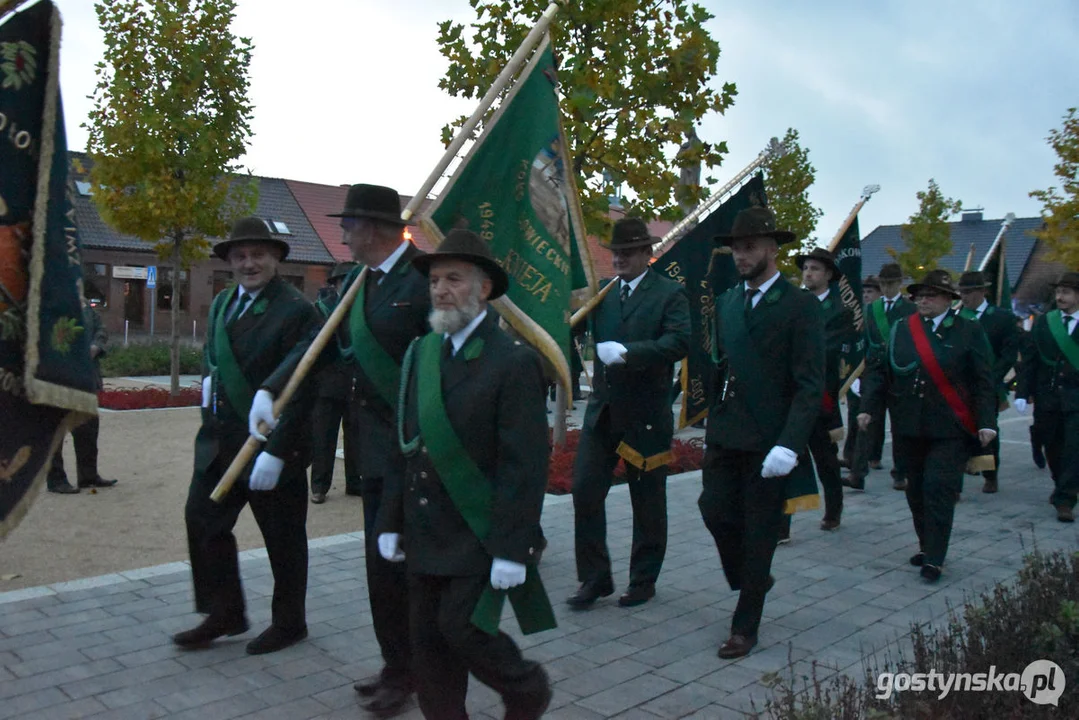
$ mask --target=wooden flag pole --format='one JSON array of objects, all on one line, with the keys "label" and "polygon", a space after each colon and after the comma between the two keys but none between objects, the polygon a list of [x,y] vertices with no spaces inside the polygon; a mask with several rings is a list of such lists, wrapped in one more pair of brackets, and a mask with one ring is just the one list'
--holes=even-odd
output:
[{"label": "wooden flag pole", "polygon": [[1004,218],[997,236],[979,265],[978,270],[983,271],[986,269],[994,254],[994,253],[1003,242],[1003,238],[1007,231],[1014,222],[1015,218],[1014,213],[1008,213]]},{"label": "wooden flag pole", "polygon": [[465,143],[471,137],[487,111],[526,61],[530,52],[539,43],[560,7],[557,2],[551,2],[535,25],[515,52],[479,103],[476,109],[460,129],[440,160],[421,187],[410,200],[401,214],[402,220],[409,221],[420,205]]},{"label": "wooden flag pole", "polygon": [[963,272],[967,272],[971,270],[973,266],[973,262],[975,251],[975,243],[972,242],[970,245],[967,257],[964,266]]},{"label": "wooden flag pole", "polygon": [[839,243],[854,221],[862,207],[866,204],[873,194],[880,190],[880,186],[876,184],[868,185],[863,188],[862,194],[835,235],[827,248],[829,252],[834,252]]},{"label": "wooden flag pole", "polygon": [[[338,327],[350,310],[358,293],[363,286],[369,269],[364,267],[357,279],[351,285],[304,354],[285,387],[273,403],[273,415],[279,417],[317,360],[323,350],[333,337]],[[253,436],[249,436],[212,492],[210,498],[219,504],[231,489],[233,485],[259,450],[261,443]],[[265,436],[270,430],[265,424],[260,424],[259,431]]]}]

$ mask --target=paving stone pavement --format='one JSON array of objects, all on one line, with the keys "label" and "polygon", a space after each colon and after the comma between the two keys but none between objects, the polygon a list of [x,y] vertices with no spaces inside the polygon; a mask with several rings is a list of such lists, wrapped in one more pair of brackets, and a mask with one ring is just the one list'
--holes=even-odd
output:
[{"label": "paving stone pavement", "polygon": [[[773,569],[777,581],[767,600],[758,648],[737,662],[717,659],[715,650],[726,635],[736,597],[724,584],[716,550],[698,515],[699,473],[688,473],[669,480],[669,548],[655,600],[635,609],[620,609],[611,597],[584,613],[569,612],[563,601],[574,589],[572,500],[568,497],[548,497],[543,520],[550,543],[541,570],[560,622],[557,630],[521,638],[509,614],[504,623],[530,657],[543,662],[555,686],[549,718],[737,718],[770,696],[761,675],[783,669],[793,659],[795,675],[808,674],[813,661],[860,677],[862,652],[898,642],[911,623],[939,619],[968,596],[1014,574],[1035,542],[1041,550],[1077,547],[1076,527],[1057,522],[1048,502],[1049,473],[1033,468],[1026,443],[1028,419],[1011,415],[1002,424],[1005,452],[999,495],[982,495],[980,478],[970,478],[959,506],[945,575],[937,585],[926,585],[907,561],[916,544],[903,494],[892,490],[885,470],[871,474],[866,493],[848,493],[841,529],[831,534],[818,530],[819,512],[800,513],[793,522],[793,543],[778,549]],[[363,718],[351,683],[380,669],[364,581],[362,532],[312,540],[308,605],[309,640],[269,656],[246,656],[243,645],[268,623],[272,579],[263,549],[243,553],[242,568],[253,631],[204,651],[180,652],[171,645],[169,636],[196,623],[187,563],[175,563],[0,594],[0,718],[249,719]],[[632,516],[625,486],[613,488],[608,501],[609,540],[617,585],[626,585]],[[469,694],[469,713],[485,720],[502,717],[501,701],[494,692],[474,681]],[[403,717],[420,718],[415,705]]]}]

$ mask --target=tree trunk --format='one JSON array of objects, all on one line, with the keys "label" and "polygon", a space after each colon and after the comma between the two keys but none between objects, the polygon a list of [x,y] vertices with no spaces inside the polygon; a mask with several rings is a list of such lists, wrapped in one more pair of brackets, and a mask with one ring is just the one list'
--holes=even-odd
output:
[{"label": "tree trunk", "polygon": [[178,301],[180,290],[180,279],[181,257],[180,250],[182,239],[175,237],[172,255],[170,312],[171,334],[170,357],[170,370],[171,374],[170,393],[173,397],[177,396],[180,390],[179,379],[179,366],[180,350],[179,346]]}]

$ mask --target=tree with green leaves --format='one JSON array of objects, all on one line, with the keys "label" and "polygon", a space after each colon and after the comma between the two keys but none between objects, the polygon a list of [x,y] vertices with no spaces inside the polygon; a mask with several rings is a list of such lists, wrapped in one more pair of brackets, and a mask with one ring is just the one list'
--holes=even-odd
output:
[{"label": "tree with green leaves", "polygon": [[115,229],[154,244],[160,258],[171,264],[171,351],[172,394],[179,392],[179,331],[177,319],[180,271],[207,257],[211,237],[225,237],[233,219],[252,212],[256,198],[254,182],[237,179],[238,160],[245,152],[251,136],[252,107],[248,99],[251,40],[237,37],[229,30],[235,14],[235,0],[99,0],[95,7],[105,38],[105,56],[96,66],[98,82],[92,97],[94,104],[87,123],[93,197],[103,219]]},{"label": "tree with green leaves", "polygon": [[[628,212],[648,218],[680,219],[679,203],[696,207],[706,192],[699,184],[680,182],[683,168],[718,167],[727,151],[726,142],[697,142],[694,130],[708,113],[724,113],[731,105],[737,89],[732,82],[713,89],[720,47],[703,26],[712,16],[702,6],[682,0],[592,0],[584,3],[564,3],[550,28],[558,69],[562,115],[588,233],[605,237],[609,230],[608,197],[625,184],[631,197],[622,201]],[[438,86],[453,96],[478,99],[485,94],[550,0],[470,0],[477,17],[468,27],[448,21],[439,24],[438,48],[451,64]],[[448,144],[466,118],[462,117],[443,128],[443,140]]]},{"label": "tree with green leaves", "polygon": [[1061,187],[1052,186],[1045,190],[1032,191],[1029,195],[1043,203],[1042,216],[1045,227],[1032,233],[1049,246],[1051,258],[1066,265],[1070,269],[1079,269],[1079,115],[1074,107],[1068,109],[1061,128],[1051,130],[1047,140],[1057,154],[1058,161],[1054,167],[1054,173],[1061,183]]},{"label": "tree with green leaves", "polygon": [[781,143],[781,148],[774,148],[763,166],[768,205],[776,217],[777,227],[793,231],[802,244],[781,245],[776,264],[785,275],[798,275],[798,270],[794,262],[795,256],[816,246],[815,229],[823,212],[809,201],[808,190],[815,180],[815,169],[809,160],[809,150],[800,144],[798,130],[789,127]]},{"label": "tree with green leaves", "polygon": [[938,260],[952,252],[949,218],[963,210],[961,201],[945,197],[934,179],[930,179],[927,190],[915,193],[919,203],[919,208],[900,229],[906,247],[901,252],[890,247],[886,250],[900,265],[906,274],[916,277],[937,268]]}]

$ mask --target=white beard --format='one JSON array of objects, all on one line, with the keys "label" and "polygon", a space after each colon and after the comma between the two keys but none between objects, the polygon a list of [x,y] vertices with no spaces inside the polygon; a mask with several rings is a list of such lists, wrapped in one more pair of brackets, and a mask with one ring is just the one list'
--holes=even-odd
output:
[{"label": "white beard", "polygon": [[429,315],[429,322],[433,332],[451,335],[463,329],[480,314],[480,308],[478,292],[470,295],[463,308],[454,308],[445,310],[437,309],[432,309]]}]

